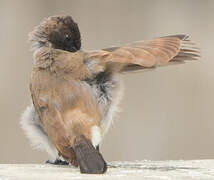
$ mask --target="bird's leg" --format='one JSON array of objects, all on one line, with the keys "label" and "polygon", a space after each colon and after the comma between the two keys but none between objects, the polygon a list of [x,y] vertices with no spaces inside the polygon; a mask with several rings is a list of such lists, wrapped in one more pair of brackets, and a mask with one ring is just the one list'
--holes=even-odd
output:
[{"label": "bird's leg", "polygon": [[70,164],[66,161],[64,161],[59,158],[58,158],[54,161],[47,160],[46,162],[47,164],[60,165],[68,165]]}]

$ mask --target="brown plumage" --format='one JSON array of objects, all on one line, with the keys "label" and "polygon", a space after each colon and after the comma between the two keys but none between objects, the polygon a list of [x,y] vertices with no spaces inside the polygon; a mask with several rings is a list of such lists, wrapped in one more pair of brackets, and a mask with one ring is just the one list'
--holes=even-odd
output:
[{"label": "brown plumage", "polygon": [[121,46],[92,51],[84,51],[80,49],[81,45],[81,38],[77,24],[72,19],[70,16],[55,16],[45,19],[30,35],[30,39],[33,43],[34,55],[34,63],[30,88],[35,109],[42,123],[42,127],[55,146],[61,156],[66,160],[76,166],[80,165],[81,172],[86,173],[104,173],[106,170],[106,164],[101,155],[95,148],[99,145],[101,139],[104,133],[108,128],[110,123],[112,114],[113,110],[113,102],[117,95],[119,85],[119,81],[114,78],[118,73],[139,70],[156,66],[169,64],[169,62],[179,62],[198,59],[199,53],[189,39],[188,35],[178,35],[156,38],[152,40],[136,42]]}]

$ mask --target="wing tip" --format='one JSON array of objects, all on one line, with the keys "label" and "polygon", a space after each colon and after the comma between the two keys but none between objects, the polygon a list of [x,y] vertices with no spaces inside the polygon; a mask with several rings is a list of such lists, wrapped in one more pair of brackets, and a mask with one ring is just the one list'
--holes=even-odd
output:
[{"label": "wing tip", "polygon": [[162,38],[168,38],[166,37],[173,38],[178,38],[181,42],[180,50],[179,53],[170,61],[179,61],[194,60],[198,60],[201,56],[200,48],[197,47],[196,43],[195,43],[191,40],[190,35],[186,34],[178,34],[176,35],[172,35],[161,37]]},{"label": "wing tip", "polygon": [[179,53],[171,60],[173,61],[184,60],[182,61],[191,60],[199,60],[201,58],[201,54],[200,49],[195,45],[196,44],[191,42],[193,41],[187,41],[186,43],[184,39],[181,44],[181,47]]}]

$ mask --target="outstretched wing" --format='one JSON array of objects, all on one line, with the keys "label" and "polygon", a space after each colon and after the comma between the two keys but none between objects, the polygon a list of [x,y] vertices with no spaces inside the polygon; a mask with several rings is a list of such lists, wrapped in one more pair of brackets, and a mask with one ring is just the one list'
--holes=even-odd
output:
[{"label": "outstretched wing", "polygon": [[120,71],[129,71],[141,69],[154,67],[158,65],[164,65],[169,63],[167,62],[182,62],[186,60],[197,60],[200,56],[199,49],[195,47],[195,44],[190,41],[189,36],[185,35],[171,35],[173,36],[168,36],[156,38],[152,40],[140,41],[132,43],[119,47],[113,47],[100,50],[92,51],[88,52],[88,59],[96,59],[102,62],[112,64],[120,65]]}]

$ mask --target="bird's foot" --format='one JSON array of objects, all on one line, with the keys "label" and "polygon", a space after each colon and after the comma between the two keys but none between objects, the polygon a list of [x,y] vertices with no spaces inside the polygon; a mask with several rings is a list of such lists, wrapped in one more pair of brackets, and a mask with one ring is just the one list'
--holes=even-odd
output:
[{"label": "bird's foot", "polygon": [[68,165],[70,164],[66,161],[62,161],[61,159],[57,159],[54,161],[47,160],[46,162],[47,164],[60,165]]}]

